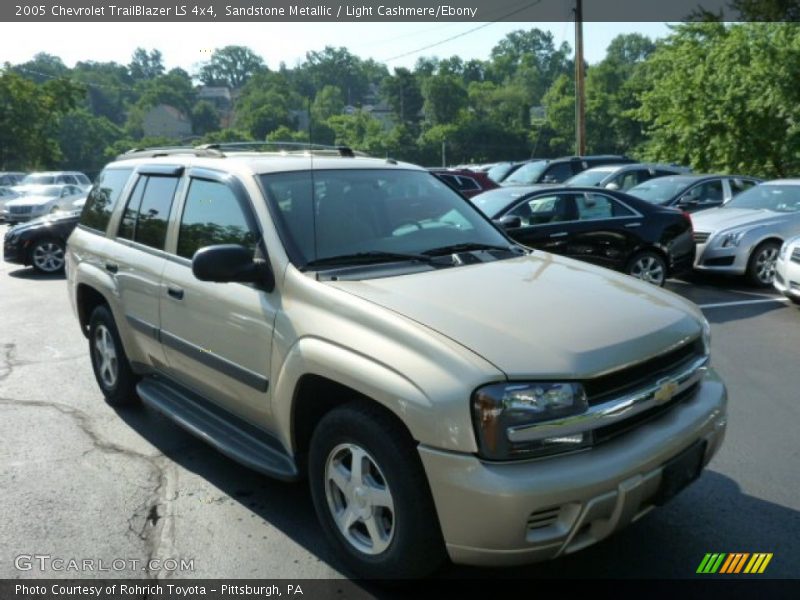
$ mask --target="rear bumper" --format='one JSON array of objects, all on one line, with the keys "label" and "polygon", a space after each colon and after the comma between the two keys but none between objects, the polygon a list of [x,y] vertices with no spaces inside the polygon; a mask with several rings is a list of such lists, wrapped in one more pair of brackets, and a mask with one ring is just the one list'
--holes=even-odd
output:
[{"label": "rear bumper", "polygon": [[720,448],[725,433],[727,396],[725,386],[710,369],[693,396],[679,404],[664,415],[591,450],[570,455],[520,463],[486,463],[471,455],[450,453],[424,447],[419,450],[430,484],[448,551],[454,562],[477,565],[512,565],[546,560],[574,552],[599,541],[650,511],[661,483],[664,464],[697,442],[705,441],[704,466]]}]

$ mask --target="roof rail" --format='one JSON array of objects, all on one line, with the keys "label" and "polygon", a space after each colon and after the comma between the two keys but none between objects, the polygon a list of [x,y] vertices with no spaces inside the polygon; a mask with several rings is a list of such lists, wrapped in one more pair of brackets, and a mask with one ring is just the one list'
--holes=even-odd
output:
[{"label": "roof rail", "polygon": [[357,156],[368,156],[363,153],[355,151],[347,146],[342,145],[336,146],[332,145],[314,144],[302,142],[262,141],[241,141],[239,142],[224,142],[207,144],[196,147],[200,149],[216,150],[222,152],[278,152],[307,153],[337,155],[343,157],[353,158]]},{"label": "roof rail", "polygon": [[125,160],[137,158],[151,158],[175,155],[191,155],[201,157],[224,157],[224,154],[218,150],[211,148],[184,146],[170,146],[166,147],[133,148],[117,156],[115,160]]}]

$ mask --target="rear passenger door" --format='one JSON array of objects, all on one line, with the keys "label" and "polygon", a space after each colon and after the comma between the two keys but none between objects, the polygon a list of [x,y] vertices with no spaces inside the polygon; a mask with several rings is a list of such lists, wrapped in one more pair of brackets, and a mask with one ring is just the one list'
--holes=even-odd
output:
[{"label": "rear passenger door", "polygon": [[186,195],[176,219],[178,223],[171,258],[163,272],[163,285],[160,296],[162,340],[170,374],[175,380],[242,418],[265,422],[269,409],[268,396],[272,334],[276,312],[274,296],[250,283],[217,283],[200,281],[192,274],[191,259],[199,248],[219,244],[236,244],[244,246],[256,254],[260,243],[261,233],[245,188],[234,178],[209,170],[193,169],[190,173]]},{"label": "rear passenger door", "polygon": [[117,280],[118,291],[132,337],[139,353],[149,363],[158,368],[164,368],[165,358],[158,335],[160,325],[159,302],[162,293],[161,276],[167,261],[165,249],[169,219],[181,179],[182,167],[159,166],[140,169],[135,183],[118,226],[110,260],[104,266]]},{"label": "rear passenger door", "polygon": [[639,235],[637,231],[642,225],[642,216],[626,205],[607,194],[599,193],[586,193],[575,199],[579,221],[575,223],[565,252],[568,256],[610,268],[620,269],[624,267],[627,258],[638,244]]}]

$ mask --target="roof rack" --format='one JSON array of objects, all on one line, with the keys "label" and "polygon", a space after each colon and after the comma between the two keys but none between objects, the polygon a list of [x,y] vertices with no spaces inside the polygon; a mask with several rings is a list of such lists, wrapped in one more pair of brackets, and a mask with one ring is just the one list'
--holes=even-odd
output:
[{"label": "roof rack", "polygon": [[137,158],[151,158],[175,155],[191,155],[201,157],[224,157],[224,154],[218,150],[211,148],[184,146],[167,146],[164,147],[133,148],[117,156],[115,160],[125,160]]},{"label": "roof rack", "polygon": [[347,146],[341,145],[337,146],[299,142],[264,141],[242,141],[240,142],[226,142],[206,144],[196,147],[200,149],[216,150],[223,152],[263,152],[300,153],[305,154],[310,153],[324,155],[332,155],[351,158],[358,156],[368,156],[363,153],[355,151]]}]

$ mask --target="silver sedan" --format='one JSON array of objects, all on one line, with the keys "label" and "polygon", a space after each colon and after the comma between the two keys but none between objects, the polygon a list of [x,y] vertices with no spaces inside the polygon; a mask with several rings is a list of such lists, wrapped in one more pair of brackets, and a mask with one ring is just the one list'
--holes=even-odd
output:
[{"label": "silver sedan", "polygon": [[800,234],[800,179],[787,179],[766,182],[742,193],[724,206],[692,214],[696,247],[694,270],[745,276],[756,286],[772,286],[775,275],[776,263],[782,245],[785,240]]}]

